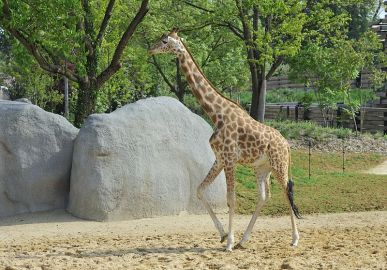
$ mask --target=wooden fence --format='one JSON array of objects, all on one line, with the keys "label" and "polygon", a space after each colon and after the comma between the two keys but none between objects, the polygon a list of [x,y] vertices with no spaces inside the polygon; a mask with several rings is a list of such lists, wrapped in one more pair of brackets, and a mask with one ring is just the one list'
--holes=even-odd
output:
[{"label": "wooden fence", "polygon": [[[289,88],[293,89],[294,88],[301,89],[305,87],[305,85],[300,83],[296,83],[292,81],[286,76],[275,76],[277,77],[272,77],[267,83],[267,88],[268,90],[281,88]],[[352,80],[351,82],[351,86],[354,87],[367,88],[371,88],[372,84],[370,78],[370,73],[366,72],[362,72],[360,77],[356,80]],[[316,80],[316,79],[311,78],[312,82]]]},{"label": "wooden fence", "polygon": [[[305,108],[295,103],[287,103],[285,104],[267,104],[265,111],[265,119],[274,120],[290,120],[299,121],[308,120],[323,126],[336,127],[343,127],[355,130],[355,124],[353,120],[345,111],[342,105],[338,104],[337,108],[328,110],[322,110],[319,106],[315,105]],[[356,124],[359,131],[376,132],[378,131],[387,134],[387,108],[362,107],[356,115]]]}]

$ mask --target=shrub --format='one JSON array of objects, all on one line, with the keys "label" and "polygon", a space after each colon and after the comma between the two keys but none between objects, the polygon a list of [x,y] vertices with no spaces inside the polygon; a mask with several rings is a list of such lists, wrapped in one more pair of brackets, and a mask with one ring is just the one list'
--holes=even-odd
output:
[{"label": "shrub", "polygon": [[352,130],[344,128],[333,128],[323,127],[316,124],[308,121],[298,122],[288,120],[282,121],[273,121],[271,120],[264,123],[280,131],[283,136],[288,139],[300,139],[304,137],[313,139],[319,141],[326,140],[332,138],[347,138],[356,135]]}]

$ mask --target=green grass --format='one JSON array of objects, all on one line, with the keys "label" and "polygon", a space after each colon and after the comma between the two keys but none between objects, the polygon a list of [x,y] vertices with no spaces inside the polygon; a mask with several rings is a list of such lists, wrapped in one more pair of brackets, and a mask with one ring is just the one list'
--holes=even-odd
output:
[{"label": "green grass", "polygon": [[[342,174],[342,157],[340,154],[320,153],[313,153],[311,159],[311,180],[308,176],[308,154],[301,151],[294,151],[292,154],[292,172],[295,183],[295,201],[299,209],[302,214],[378,210],[387,210],[387,176],[382,176],[365,174],[361,172],[382,162],[387,157],[377,154],[351,154],[346,156],[346,171]],[[241,214],[252,214],[255,208],[257,195],[256,184],[256,179],[252,169],[247,166],[238,166],[236,173],[237,184],[236,188],[237,194],[237,211]],[[275,179],[272,179],[271,190],[272,196],[262,210],[263,215],[281,215],[288,214],[289,210],[284,197],[284,193],[277,183]]]}]

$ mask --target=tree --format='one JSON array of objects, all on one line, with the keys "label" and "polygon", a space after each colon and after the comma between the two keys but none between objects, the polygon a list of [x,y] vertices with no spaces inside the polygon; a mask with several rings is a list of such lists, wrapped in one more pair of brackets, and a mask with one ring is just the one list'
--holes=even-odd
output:
[{"label": "tree", "polygon": [[[281,0],[266,0],[262,1],[252,0],[243,1],[239,0],[224,0],[204,3],[195,7],[202,10],[204,20],[202,27],[209,25],[223,27],[228,30],[244,43],[249,68],[252,94],[250,115],[261,122],[264,118],[266,87],[266,81],[270,79],[281,65],[294,56],[303,48],[305,39],[323,39],[327,36],[335,36],[346,30],[348,19],[347,12],[333,12],[334,7],[330,1],[317,1],[313,0],[303,1],[293,0],[289,1]],[[346,1],[335,1],[335,6],[341,8],[357,1]]]},{"label": "tree", "polygon": [[0,34],[0,57],[2,60],[0,63],[0,70],[3,76],[2,84],[6,85],[10,94],[11,99],[25,98],[26,97],[33,103],[43,108],[48,111],[56,113],[63,114],[63,98],[61,95],[61,89],[63,92],[63,81],[61,76],[50,74],[39,68],[39,66],[30,54],[26,54],[25,48],[6,32],[2,31]]},{"label": "tree", "polygon": [[271,78],[275,72],[287,56],[291,56],[298,52],[302,38],[302,28],[305,22],[305,15],[302,11],[304,6],[303,1],[253,1],[227,0],[229,1],[213,1],[213,6],[204,8],[207,19],[202,25],[208,24],[226,29],[232,33],[244,44],[249,68],[252,94],[252,99],[250,113],[253,118],[263,121],[266,90],[266,81]]},{"label": "tree", "polygon": [[306,84],[313,84],[316,88],[316,95],[318,98],[320,106],[323,112],[331,107],[336,107],[335,101],[339,97],[343,99],[354,122],[355,129],[357,129],[355,119],[356,113],[360,107],[361,101],[352,99],[350,94],[351,88],[350,81],[356,78],[363,69],[374,65],[378,61],[381,45],[376,35],[373,32],[369,31],[357,40],[331,37],[328,41],[320,43],[310,42],[291,62],[291,76]]},{"label": "tree", "polygon": [[[40,0],[26,1],[16,0],[12,1],[4,0],[0,16],[0,26],[17,39],[34,59],[42,69],[51,74],[59,74],[78,84],[78,92],[75,124],[79,126],[88,115],[95,111],[98,91],[121,67],[120,61],[126,46],[148,11],[148,0],[142,0],[140,6],[134,15],[130,14],[131,9],[125,11],[134,17],[128,24],[120,17],[121,23],[118,27],[111,27],[110,22],[116,5],[115,0],[103,1],[106,5],[104,9],[101,2],[90,2],[86,0],[79,1],[71,0],[45,1]],[[115,44],[110,61],[108,66],[102,68],[100,52],[103,44],[107,38],[111,39],[108,41]],[[122,32],[118,35],[112,35],[116,28]],[[70,63],[75,69],[70,69],[64,62]],[[120,12],[121,4],[116,12]],[[104,10],[103,14],[98,10]]]},{"label": "tree", "polygon": [[[320,31],[310,31],[305,37],[303,44],[303,48],[298,55],[288,60],[291,67],[290,76],[295,79],[306,84],[313,84],[316,88],[316,94],[323,114],[337,105],[333,102],[339,97],[343,100],[354,122],[354,126],[356,127],[355,115],[361,104],[361,100],[356,100],[352,99],[350,94],[351,89],[350,80],[357,78],[363,69],[367,69],[375,74],[376,82],[379,73],[377,69],[386,58],[381,50],[381,45],[375,33],[369,30],[369,24],[375,16],[375,9],[378,9],[375,4],[368,1],[350,1],[347,3],[330,3],[325,11],[325,15],[341,18],[338,22],[341,28],[332,35],[321,35]],[[314,29],[326,29],[323,25]]]}]

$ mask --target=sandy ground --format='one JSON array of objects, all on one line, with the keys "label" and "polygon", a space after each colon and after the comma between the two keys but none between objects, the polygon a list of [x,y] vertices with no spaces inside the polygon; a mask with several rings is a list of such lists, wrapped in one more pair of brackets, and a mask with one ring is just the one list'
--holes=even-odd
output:
[{"label": "sandy ground", "polygon": [[387,175],[387,160],[385,161],[381,164],[365,172],[371,174],[383,175]]},{"label": "sandy ground", "polygon": [[[0,220],[0,269],[176,269],[387,269],[387,212],[372,212],[319,215],[311,215],[298,222],[301,235],[299,246],[295,248],[290,246],[291,236],[289,217],[259,217],[250,241],[246,245],[246,249],[228,253],[223,250],[225,245],[220,243],[210,217],[206,215],[189,215],[104,223],[85,221],[73,217],[63,211],[56,211],[44,213],[18,216]],[[236,216],[237,239],[239,239],[249,220],[249,216]],[[220,215],[223,223],[227,220],[226,215]]]}]

